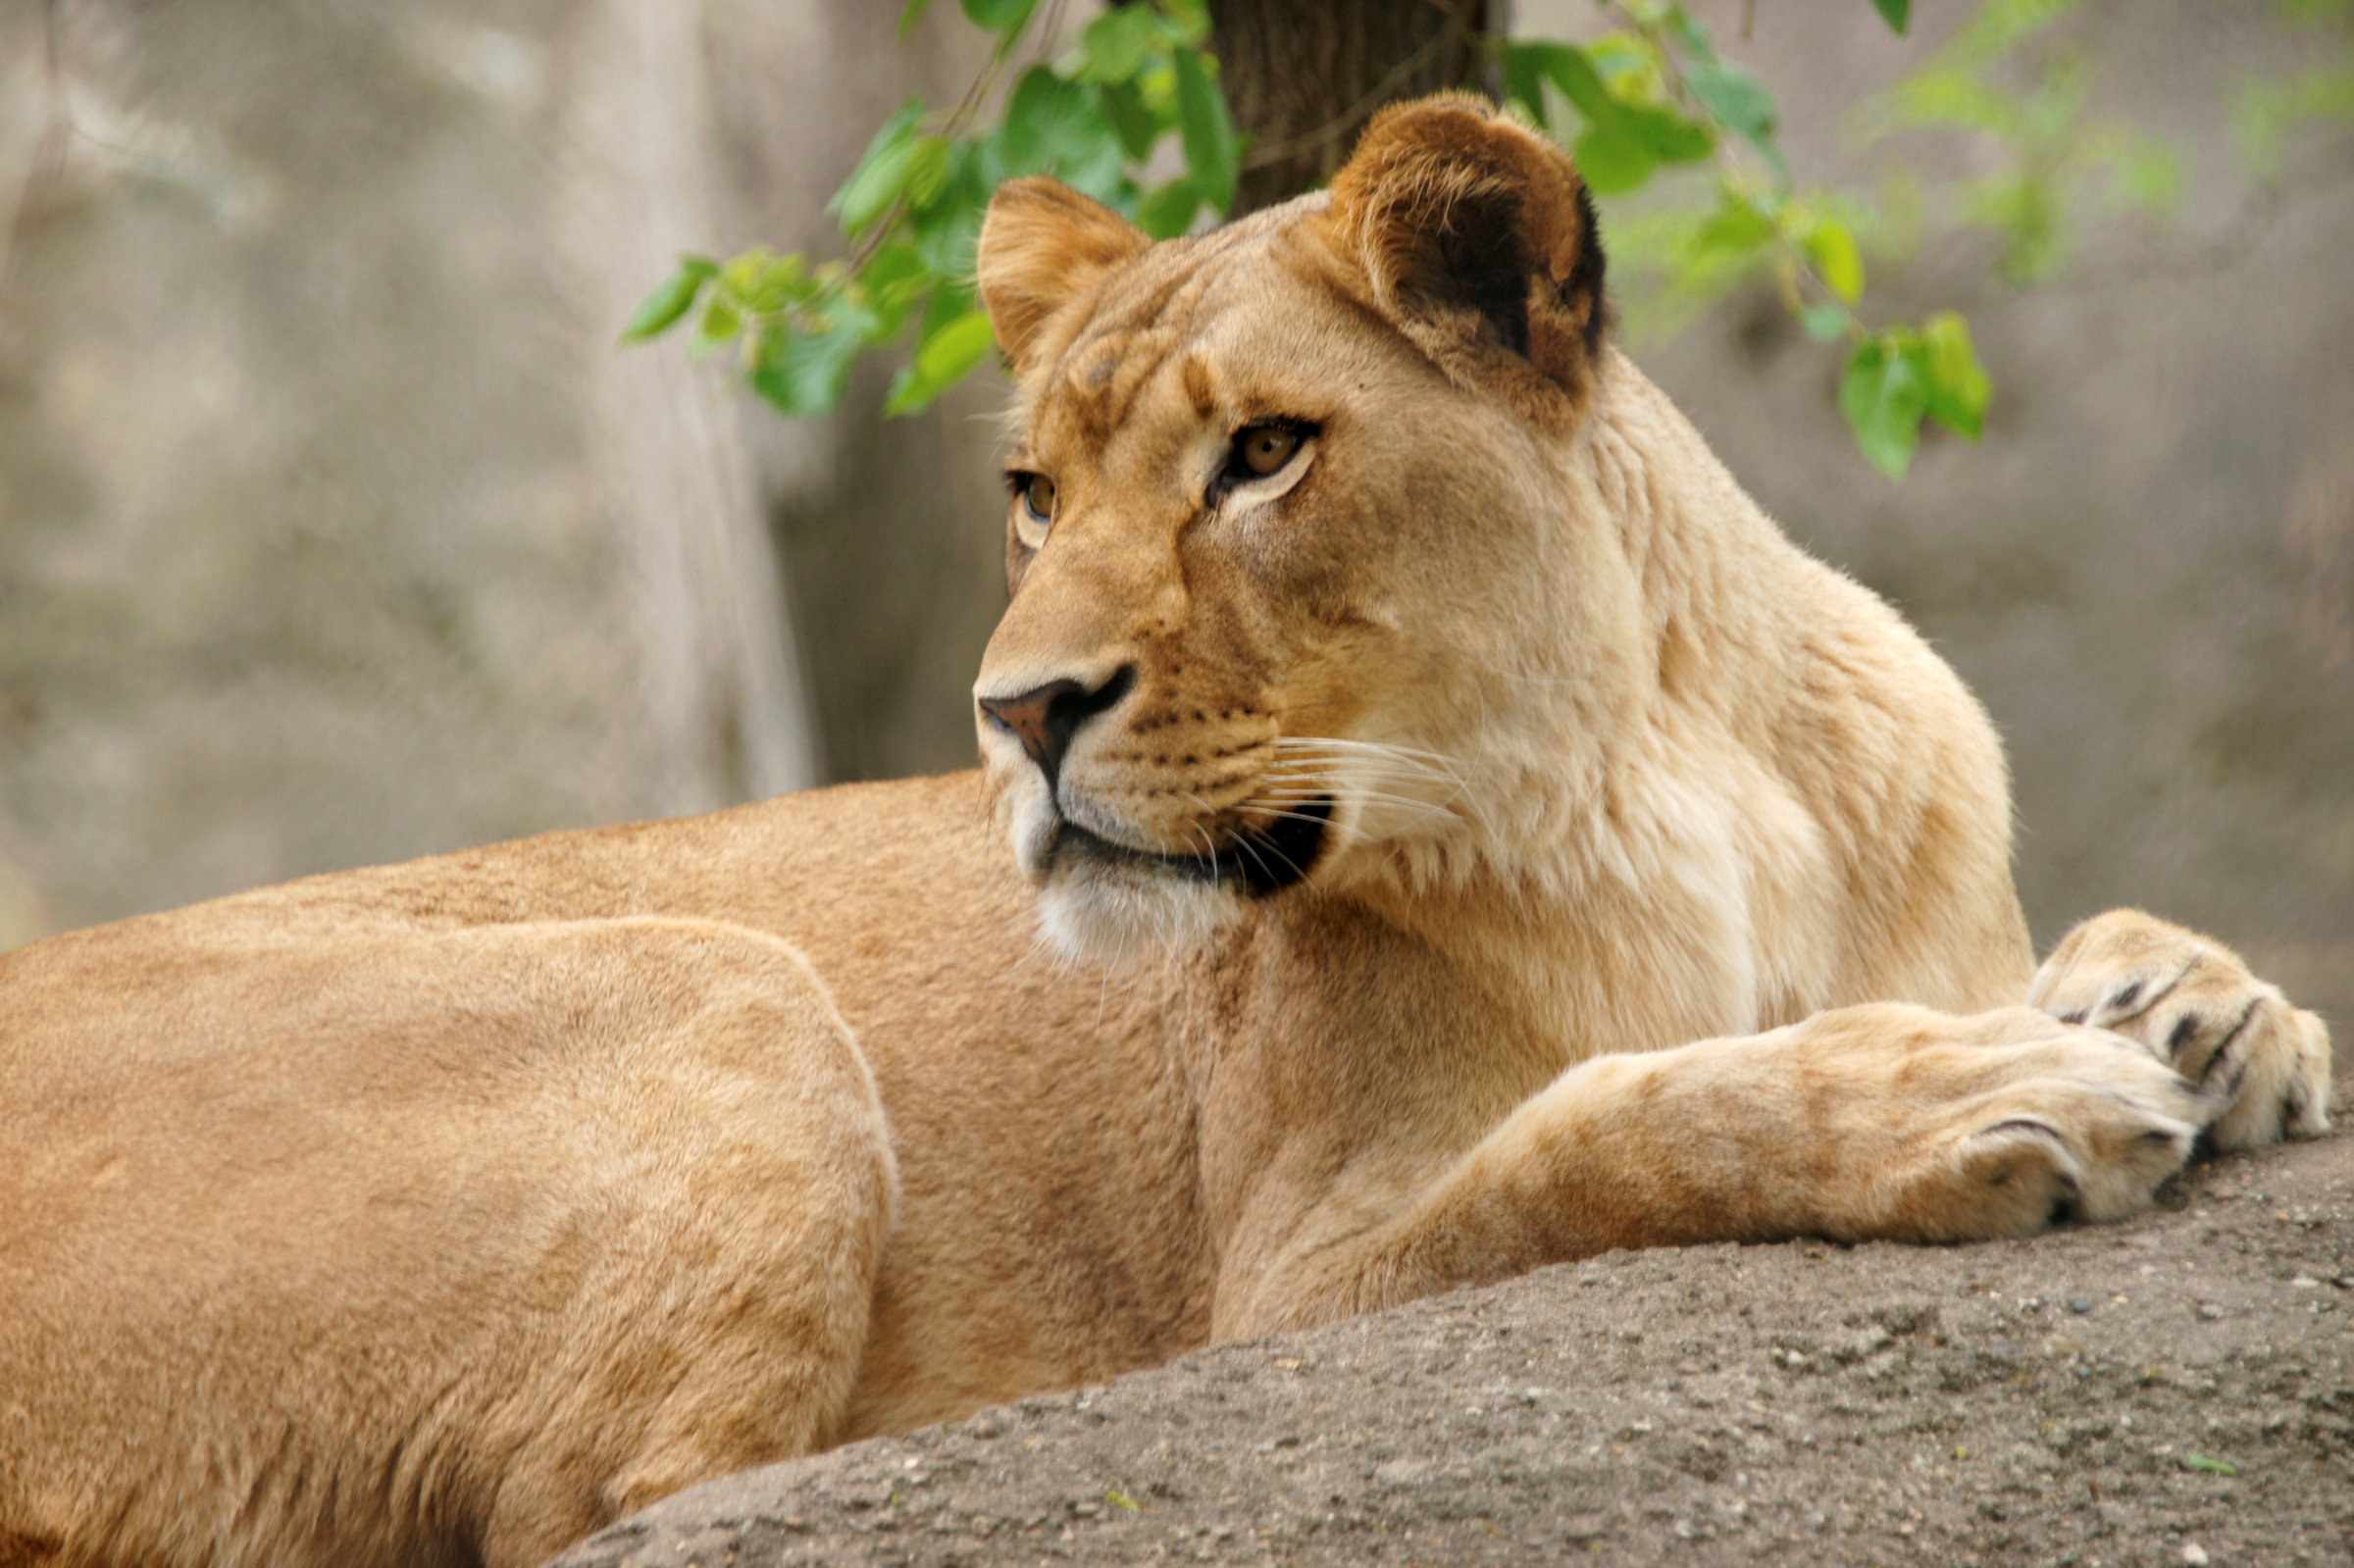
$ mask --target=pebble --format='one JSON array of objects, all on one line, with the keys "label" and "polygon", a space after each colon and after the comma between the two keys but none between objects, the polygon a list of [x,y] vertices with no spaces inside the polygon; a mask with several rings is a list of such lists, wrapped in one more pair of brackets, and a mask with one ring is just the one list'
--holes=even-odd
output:
[{"label": "pebble", "polygon": [[2078,1315],[2089,1314],[2093,1307],[2093,1302],[2087,1297],[2079,1295],[2070,1298],[2068,1306],[2071,1311]]},{"label": "pebble", "polygon": [[2200,1302],[2197,1307],[2197,1315],[2202,1319],[2212,1321],[2222,1318],[2224,1314],[2223,1308],[2215,1302]]},{"label": "pebble", "polygon": [[2181,1549],[2181,1560],[2189,1568],[2206,1568],[2211,1559],[2205,1549],[2196,1543],[2186,1543]]}]

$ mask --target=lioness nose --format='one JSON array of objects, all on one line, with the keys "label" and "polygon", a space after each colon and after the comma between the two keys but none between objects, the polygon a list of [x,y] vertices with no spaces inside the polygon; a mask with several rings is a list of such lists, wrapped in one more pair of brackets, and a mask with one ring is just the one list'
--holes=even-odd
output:
[{"label": "lioness nose", "polygon": [[1118,703],[1134,685],[1135,667],[1123,666],[1092,691],[1072,679],[1050,682],[1011,697],[978,697],[979,705],[994,723],[1015,735],[1051,784],[1055,781],[1073,735],[1083,724]]}]

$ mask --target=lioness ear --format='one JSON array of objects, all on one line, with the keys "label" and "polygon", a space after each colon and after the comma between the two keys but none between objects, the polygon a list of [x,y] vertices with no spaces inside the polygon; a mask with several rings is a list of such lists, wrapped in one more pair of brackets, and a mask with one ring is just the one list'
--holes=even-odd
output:
[{"label": "lioness ear", "polygon": [[1000,185],[989,206],[978,243],[976,262],[979,288],[998,345],[1018,375],[1026,370],[1044,325],[1064,305],[1151,244],[1147,236],[1109,209],[1050,177],[1031,177]]},{"label": "lioness ear", "polygon": [[1574,395],[1585,386],[1599,361],[1605,324],[1604,260],[1590,199],[1568,157],[1552,142],[1468,95],[1450,94],[1392,107],[1375,117],[1334,183],[1331,217],[1340,244],[1361,264],[1378,306],[1454,377],[1478,374],[1482,343],[1507,347]]}]

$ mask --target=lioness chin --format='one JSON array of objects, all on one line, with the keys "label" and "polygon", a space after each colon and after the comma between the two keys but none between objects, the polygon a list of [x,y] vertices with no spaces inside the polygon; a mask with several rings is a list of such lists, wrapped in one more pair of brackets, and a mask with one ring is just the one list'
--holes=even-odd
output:
[{"label": "lioness chin", "polygon": [[1151,244],[1107,210],[1044,179],[1002,189],[981,238],[979,283],[1020,390],[1006,545],[1012,596],[975,688],[985,773],[802,795],[696,819],[572,834],[306,882],[53,939],[0,962],[0,1564],[528,1563],[666,1492],[724,1472],[1150,1364],[1214,1340],[1328,1320],[1611,1247],[1809,1236],[1960,1241],[2133,1211],[2191,1150],[2324,1131],[2325,1032],[2218,945],[2132,912],[2091,922],[2035,971],[2009,874],[2007,779],[1988,722],[1951,673],[1877,599],[1786,543],[1609,337],[1593,210],[1558,149],[1470,100],[1437,99],[1381,116],[1332,189],[1196,238]]}]

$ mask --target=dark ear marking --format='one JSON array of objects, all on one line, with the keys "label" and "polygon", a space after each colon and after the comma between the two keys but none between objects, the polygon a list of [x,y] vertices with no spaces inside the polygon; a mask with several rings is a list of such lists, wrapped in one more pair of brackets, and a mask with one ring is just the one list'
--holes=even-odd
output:
[{"label": "dark ear marking", "polygon": [[1466,383],[1504,385],[1492,349],[1502,347],[1575,397],[1595,374],[1607,329],[1604,257],[1590,196],[1566,154],[1543,136],[1474,98],[1455,93],[1393,107],[1377,115],[1334,182],[1329,221],[1338,245],[1361,267],[1374,304],[1452,377]]},{"label": "dark ear marking", "polygon": [[1560,283],[1560,292],[1564,308],[1573,308],[1578,299],[1592,302],[1585,316],[1582,330],[1584,345],[1589,355],[1599,355],[1606,331],[1609,309],[1604,291],[1606,257],[1600,240],[1599,220],[1590,192],[1581,178],[1576,185],[1576,205],[1583,238],[1568,277]]}]

